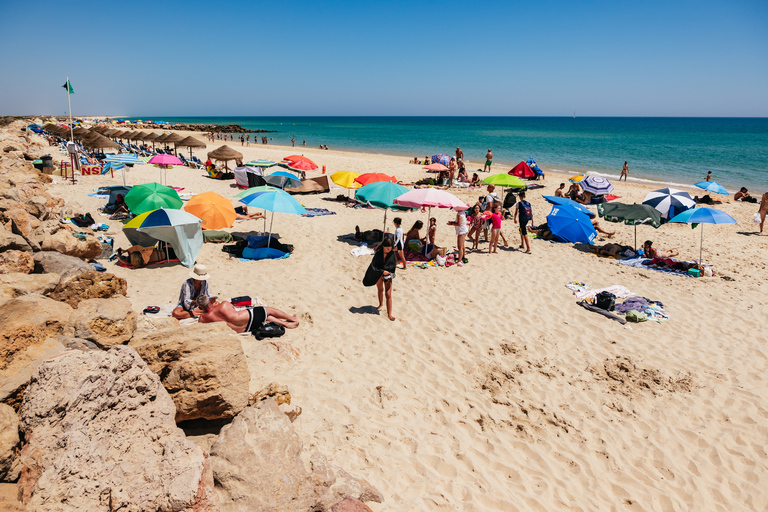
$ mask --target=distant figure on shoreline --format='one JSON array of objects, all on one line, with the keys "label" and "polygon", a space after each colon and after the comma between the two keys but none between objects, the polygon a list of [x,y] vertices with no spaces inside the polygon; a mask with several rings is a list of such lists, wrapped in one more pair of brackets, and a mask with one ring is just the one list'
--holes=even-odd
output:
[{"label": "distant figure on shoreline", "polygon": [[628,163],[629,162],[625,161],[623,166],[619,180],[620,182],[622,177],[623,177],[625,182],[627,181],[628,173]]},{"label": "distant figure on shoreline", "polygon": [[766,216],[768,213],[768,192],[765,192],[762,196],[758,213],[760,214],[760,228],[759,232],[762,233],[765,221]]},{"label": "distant figure on shoreline", "polygon": [[487,153],[485,157],[486,161],[483,170],[485,172],[491,172],[491,167],[493,158],[493,154],[491,149],[489,148]]},{"label": "distant figure on shoreline", "polygon": [[463,151],[459,148],[461,147],[457,147],[456,150],[456,158],[457,162],[459,162],[463,161],[464,157]]},{"label": "distant figure on shoreline", "polygon": [[295,147],[295,138],[292,137],[291,141],[292,147]]},{"label": "distant figure on shoreline", "polygon": [[708,171],[707,175],[706,176],[705,181],[710,182],[711,180],[711,171]]}]

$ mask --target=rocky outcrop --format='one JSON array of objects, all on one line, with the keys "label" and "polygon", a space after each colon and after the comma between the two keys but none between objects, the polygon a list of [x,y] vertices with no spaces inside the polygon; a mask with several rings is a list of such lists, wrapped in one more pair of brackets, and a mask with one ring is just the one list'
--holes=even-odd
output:
[{"label": "rocky outcrop", "polygon": [[117,345],[108,351],[71,351],[43,363],[32,377],[21,411],[21,429],[26,441],[21,453],[22,474],[19,480],[23,501],[31,511],[108,511],[127,510],[178,511],[216,511],[208,456],[175,426],[173,401],[163,387],[158,376],[151,372],[133,348]]},{"label": "rocky outcrop", "polygon": [[34,270],[35,266],[32,255],[28,252],[13,250],[9,250],[4,252],[0,252],[0,274],[18,273],[29,274]]},{"label": "rocky outcrop", "polygon": [[92,266],[78,258],[57,252],[46,251],[33,254],[36,263],[35,272],[42,273],[54,273],[58,274],[63,278],[71,274],[93,270]]},{"label": "rocky outcrop", "polygon": [[137,319],[137,314],[132,308],[131,302],[125,297],[121,296],[107,299],[90,299],[81,301],[74,313],[74,336],[92,341],[102,348],[108,348],[118,344],[122,344],[129,340],[136,329]]},{"label": "rocky outcrop", "polygon": [[129,343],[147,363],[150,369],[160,376],[163,384],[176,404],[176,422],[201,418],[210,420],[233,417],[248,405],[248,391],[250,375],[240,339],[225,323],[191,325],[181,330],[177,327],[145,331],[134,337]]},{"label": "rocky outcrop", "polygon": [[18,454],[19,448],[19,420],[15,410],[8,405],[0,403],[0,481],[5,482],[13,482],[18,479],[20,471],[20,466]]},{"label": "rocky outcrop", "polygon": [[60,279],[58,274],[0,274],[0,306],[9,300],[23,295],[32,294],[37,294],[44,295],[54,290]]},{"label": "rocky outcrop", "polygon": [[308,470],[302,458],[302,443],[285,414],[280,411],[274,400],[268,399],[245,409],[228,425],[223,427],[218,438],[211,448],[211,460],[219,505],[222,512],[246,510],[262,512],[277,510],[306,511],[327,510],[348,496],[364,501],[382,501],[381,495],[364,480],[354,478],[339,468],[331,465],[319,454],[313,454]]},{"label": "rocky outcrop", "polygon": [[15,234],[8,230],[2,225],[0,225],[0,252],[11,250],[16,250],[29,252],[33,251],[32,247],[22,236]]},{"label": "rocky outcrop", "polygon": [[331,507],[331,512],[373,512],[369,507],[360,501],[356,499],[352,498],[345,498],[345,499]]},{"label": "rocky outcrop", "polygon": [[101,254],[102,250],[101,242],[93,234],[88,234],[84,240],[80,240],[67,230],[60,230],[50,237],[43,239],[40,245],[43,251],[56,251],[63,254],[73,256],[86,261],[92,260]]},{"label": "rocky outcrop", "polygon": [[127,293],[127,283],[125,279],[118,277],[110,273],[101,273],[94,270],[90,270],[82,273],[71,275],[61,280],[54,291],[48,295],[52,299],[65,302],[71,306],[76,308],[81,301],[96,298],[109,298],[120,295],[125,296]]}]

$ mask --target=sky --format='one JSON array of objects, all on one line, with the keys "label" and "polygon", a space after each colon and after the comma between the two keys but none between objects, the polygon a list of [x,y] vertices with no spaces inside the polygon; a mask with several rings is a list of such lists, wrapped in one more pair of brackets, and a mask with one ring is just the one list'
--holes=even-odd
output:
[{"label": "sky", "polygon": [[71,96],[73,115],[176,116],[571,116],[645,116],[768,117],[768,1],[667,0],[631,1],[414,1],[261,2],[245,1],[66,2],[0,0],[0,53],[3,57],[0,115],[63,114],[67,111],[67,96],[62,86],[69,75],[75,94]]}]

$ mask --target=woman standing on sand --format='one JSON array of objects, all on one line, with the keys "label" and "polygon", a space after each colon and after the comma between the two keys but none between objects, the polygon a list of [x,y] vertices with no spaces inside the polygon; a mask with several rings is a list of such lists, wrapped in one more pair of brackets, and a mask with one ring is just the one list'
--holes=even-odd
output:
[{"label": "woman standing on sand", "polygon": [[392,313],[392,290],[396,269],[396,263],[397,259],[394,249],[394,244],[391,238],[386,237],[379,246],[376,251],[363,279],[363,285],[367,287],[377,285],[379,304],[377,309],[381,309],[384,303],[384,299],[386,296],[386,307],[388,318],[392,321],[396,320]]},{"label": "woman standing on sand", "polygon": [[768,192],[765,192],[762,197],[758,213],[760,214],[760,233],[762,233],[765,221],[766,216],[768,213]]}]

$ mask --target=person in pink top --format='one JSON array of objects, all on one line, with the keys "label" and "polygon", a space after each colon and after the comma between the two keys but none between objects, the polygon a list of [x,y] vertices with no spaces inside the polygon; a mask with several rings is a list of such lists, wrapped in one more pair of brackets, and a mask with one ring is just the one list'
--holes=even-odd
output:
[{"label": "person in pink top", "polygon": [[500,213],[501,209],[499,204],[495,203],[492,209],[491,218],[492,231],[491,236],[491,240],[489,248],[489,254],[497,253],[498,242],[499,236],[501,229],[502,218]]}]

